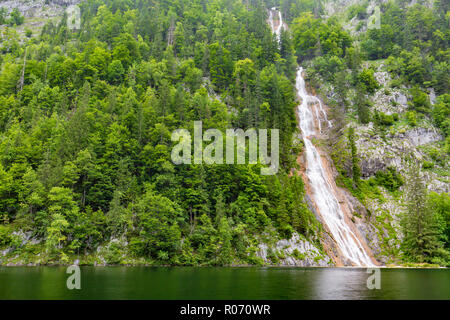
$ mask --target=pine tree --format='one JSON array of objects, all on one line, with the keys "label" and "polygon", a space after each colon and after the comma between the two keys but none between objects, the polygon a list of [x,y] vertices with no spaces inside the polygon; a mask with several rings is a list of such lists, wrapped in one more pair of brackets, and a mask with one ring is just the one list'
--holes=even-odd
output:
[{"label": "pine tree", "polygon": [[348,135],[349,144],[351,149],[352,170],[352,177],[355,184],[357,186],[359,185],[361,174],[361,170],[359,166],[359,160],[357,154],[357,148],[355,143],[354,132],[354,128],[350,126],[349,130]]},{"label": "pine tree", "polygon": [[357,86],[356,97],[356,101],[355,101],[357,109],[358,117],[359,121],[363,124],[365,124],[369,123],[370,119],[369,103],[365,96],[364,88],[360,85]]},{"label": "pine tree", "polygon": [[420,262],[430,261],[432,256],[441,245],[438,237],[437,222],[433,212],[427,203],[427,190],[424,181],[419,172],[419,165],[415,162],[409,169],[406,194],[406,212],[402,218],[401,222],[403,234],[403,241],[402,245],[405,256],[409,260]]}]

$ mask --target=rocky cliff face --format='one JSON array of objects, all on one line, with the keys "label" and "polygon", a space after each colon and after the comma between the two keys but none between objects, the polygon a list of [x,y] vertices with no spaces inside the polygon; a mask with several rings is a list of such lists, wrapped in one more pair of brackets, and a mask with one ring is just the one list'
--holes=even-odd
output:
[{"label": "rocky cliff face", "polygon": [[[77,4],[81,2],[81,0],[8,0],[0,2],[0,8],[4,8],[8,13],[17,8],[26,19],[23,25],[16,27],[17,32],[23,35],[26,28],[31,30],[35,35],[39,34],[42,27],[49,21],[59,22],[65,10],[68,6]],[[0,26],[0,31],[4,26]]]},{"label": "rocky cliff face", "polygon": [[277,241],[274,245],[270,246],[264,243],[260,244],[256,255],[262,259],[265,264],[271,264],[287,266],[299,266],[303,267],[320,266],[325,267],[333,264],[330,258],[326,255],[315,245],[305,239],[300,237],[298,233],[294,233],[290,240],[284,239]]},{"label": "rocky cliff face", "polygon": [[[439,129],[435,128],[432,122],[424,117],[415,127],[400,121],[390,126],[383,134],[375,133],[373,121],[366,125],[357,125],[356,130],[358,138],[356,142],[358,150],[363,179],[374,175],[378,171],[383,170],[390,166],[394,167],[402,174],[407,173],[407,163],[406,158],[414,158],[421,163],[434,160],[430,152],[444,138]],[[384,70],[385,66],[381,62],[375,75],[380,87],[372,97],[373,109],[387,115],[397,114],[401,117],[407,112],[410,99],[407,88],[388,88],[391,79],[388,73]],[[436,173],[439,169],[444,170],[447,165],[436,162],[433,170],[422,169],[422,173],[427,179],[427,185],[431,191],[442,192],[448,192],[449,178]],[[433,104],[433,93],[431,90],[429,94],[430,103]]]},{"label": "rocky cliff face", "polygon": [[65,8],[71,5],[77,4],[81,2],[81,0],[15,0],[8,0],[0,2],[0,7],[4,8],[9,12],[16,8],[20,11],[23,16],[27,18],[34,18],[38,17],[47,18],[56,16],[61,15]]},{"label": "rocky cliff face", "polygon": [[[439,159],[439,151],[442,146],[444,137],[441,131],[435,127],[430,117],[422,115],[415,125],[406,120],[412,98],[409,92],[411,88],[400,85],[392,86],[392,78],[383,60],[362,63],[364,68],[374,68],[374,75],[379,85],[375,93],[367,96],[370,101],[372,115],[376,112],[397,118],[392,124],[377,128],[373,121],[365,126],[357,121],[350,121],[347,125],[355,128],[355,139],[363,179],[374,177],[376,173],[392,167],[405,178],[411,161],[416,161],[421,164],[420,174],[426,182],[427,189],[438,193],[449,192],[449,167],[448,158]],[[357,228],[364,236],[378,260],[384,264],[388,264],[394,262],[399,253],[399,246],[402,236],[400,229],[400,217],[405,211],[405,184],[395,193],[390,192],[383,187],[379,187],[380,194],[373,198],[368,197],[362,206],[356,198],[355,215],[363,218],[355,217]],[[324,5],[326,16],[344,14],[347,6],[362,2],[357,0],[336,0],[328,2]],[[316,79],[317,89],[323,99],[329,101],[335,99],[336,95],[333,87],[320,79]],[[430,88],[427,93],[429,102],[432,106],[436,100],[434,90]],[[340,143],[347,144],[345,134],[339,142],[330,147],[330,153],[337,149]],[[356,92],[350,89],[350,99],[349,108],[355,105],[355,98]],[[354,34],[356,24],[351,21],[345,27]],[[405,5],[413,5],[416,1],[410,1]],[[371,6],[376,1],[368,1]]]},{"label": "rocky cliff face", "polygon": [[[373,122],[366,125],[353,121],[347,125],[355,127],[356,145],[363,180],[374,176],[377,172],[385,170],[389,167],[393,167],[405,178],[410,161],[415,160],[421,163],[433,163],[433,168],[421,167],[421,175],[425,180],[429,191],[441,192],[449,192],[449,177],[445,173],[448,167],[448,162],[434,161],[434,155],[443,139],[440,130],[433,126],[432,121],[424,117],[415,127],[401,121],[395,122],[391,127],[387,127],[384,133],[380,134],[375,128]],[[395,195],[382,187],[378,187],[381,194],[375,198],[368,198],[363,206],[355,197],[348,195],[349,201],[354,203],[354,215],[355,223],[359,231],[365,238],[376,258],[383,264],[393,263],[398,258],[401,237],[400,224],[400,217],[405,211],[404,184]],[[408,93],[408,88],[393,89],[389,87],[390,78],[382,63],[375,74],[380,86],[376,93],[371,97],[372,109],[389,115],[397,113],[402,119],[408,110],[408,103],[411,99]],[[319,90],[324,98],[334,97],[334,89],[322,84]],[[433,95],[430,91],[429,97],[432,104]],[[346,140],[345,135],[342,140]],[[335,146],[331,146],[331,151]]]}]

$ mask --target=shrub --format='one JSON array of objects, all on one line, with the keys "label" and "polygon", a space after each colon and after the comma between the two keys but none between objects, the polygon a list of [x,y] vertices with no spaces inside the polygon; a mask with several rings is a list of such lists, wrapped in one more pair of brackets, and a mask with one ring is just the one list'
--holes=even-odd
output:
[{"label": "shrub", "polygon": [[401,186],[403,185],[403,179],[399,173],[398,173],[394,167],[389,167],[385,170],[376,172],[375,177],[377,184],[384,187],[388,190],[392,192],[396,190]]},{"label": "shrub", "polygon": [[398,114],[391,114],[389,115],[382,112],[375,112],[374,116],[374,120],[377,125],[389,126],[393,125],[395,121],[398,121]]},{"label": "shrub", "polygon": [[108,264],[119,264],[121,261],[123,253],[122,250],[120,243],[113,241],[108,245],[105,255],[105,259]]},{"label": "shrub", "polygon": [[365,69],[358,75],[357,79],[360,84],[364,87],[367,92],[372,94],[376,91],[375,90],[379,88],[379,85],[377,81],[374,76],[374,72],[373,69]]},{"label": "shrub", "polygon": [[394,119],[393,115],[389,115],[382,113],[380,113],[380,124],[387,126],[389,126],[393,124],[394,123]]},{"label": "shrub", "polygon": [[363,21],[359,21],[359,22],[356,27],[356,31],[360,31],[363,27],[365,24],[365,22]]},{"label": "shrub", "polygon": [[425,169],[430,169],[434,167],[434,163],[430,161],[424,161],[422,165],[422,168]]},{"label": "shrub", "polygon": [[304,260],[305,258],[305,254],[299,253],[301,252],[297,249],[294,249],[291,255],[296,259],[299,260]]},{"label": "shrub", "polygon": [[24,22],[24,16],[21,15],[20,11],[16,8],[14,8],[10,15],[9,23],[7,23],[11,26],[18,25],[16,26],[23,24]]},{"label": "shrub", "polygon": [[348,10],[348,19],[351,19],[356,16],[360,20],[365,19],[367,16],[366,6],[362,4],[355,4],[351,6],[350,6]]},{"label": "shrub", "polygon": [[410,90],[410,93],[412,97],[412,100],[407,103],[410,107],[410,108],[416,111],[424,113],[428,113],[430,110],[430,104],[429,99],[427,94],[418,88],[416,87]]},{"label": "shrub", "polygon": [[414,111],[408,111],[406,114],[406,118],[408,122],[408,124],[412,126],[416,126],[417,124],[417,113]]},{"label": "shrub", "polygon": [[9,227],[8,227],[4,225],[0,225],[0,246],[6,246],[10,244],[12,240],[11,233]]},{"label": "shrub", "polygon": [[279,262],[279,260],[277,256],[272,249],[273,248],[268,248],[267,253],[267,258],[274,264],[278,264]]}]

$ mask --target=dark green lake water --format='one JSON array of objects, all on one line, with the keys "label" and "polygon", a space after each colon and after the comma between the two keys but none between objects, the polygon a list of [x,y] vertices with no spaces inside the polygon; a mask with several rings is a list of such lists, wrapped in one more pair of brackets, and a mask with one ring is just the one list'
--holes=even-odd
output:
[{"label": "dark green lake water", "polygon": [[65,267],[0,267],[0,299],[445,299],[450,300],[450,271],[445,269],[381,269],[381,289],[367,289],[367,280],[370,274],[366,273],[366,269],[348,268],[283,268],[271,267],[265,268],[247,267],[223,268],[163,267],[81,267],[81,290],[67,290],[66,281],[69,276]]}]

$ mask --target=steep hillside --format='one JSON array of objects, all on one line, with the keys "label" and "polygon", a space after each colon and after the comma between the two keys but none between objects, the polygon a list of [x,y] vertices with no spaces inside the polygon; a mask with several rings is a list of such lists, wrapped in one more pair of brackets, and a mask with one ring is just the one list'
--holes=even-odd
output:
[{"label": "steep hillside", "polygon": [[[422,189],[422,201],[427,202],[428,210],[435,212],[435,230],[430,232],[440,236],[448,249],[449,199],[449,140],[448,136],[449,102],[448,41],[449,37],[447,8],[443,2],[426,2],[424,6],[407,1],[400,4],[390,1],[327,1],[324,6],[324,16],[330,21],[339,21],[354,39],[354,48],[341,59],[323,53],[313,60],[309,60],[308,76],[315,88],[330,107],[330,112],[338,127],[330,131],[326,141],[339,173],[336,179],[355,195],[364,206],[359,214],[368,217],[369,223],[359,228],[366,233],[378,259],[385,263],[399,263],[402,257],[406,260],[403,236],[405,229],[401,222],[410,215],[416,185],[412,180],[416,174],[426,191]],[[367,23],[376,5],[380,8],[380,28],[368,29]],[[445,264],[448,254],[436,248],[440,253],[435,257],[430,256],[426,261]],[[354,179],[355,164],[361,181]]]},{"label": "steep hillside", "polygon": [[[449,265],[450,226],[449,167],[450,140],[449,45],[449,4],[445,1],[293,0],[271,1],[210,0],[206,1],[46,0],[0,1],[0,264],[67,264],[76,261],[85,264],[206,265],[270,264],[307,266],[362,265],[342,258],[347,249],[360,256],[366,252],[376,264]],[[261,175],[262,158],[256,164],[174,163],[171,152],[176,144],[171,134],[182,128],[194,136],[194,121],[202,121],[203,129],[279,129],[279,168],[275,175]],[[312,153],[322,165],[320,174],[327,196],[318,199],[306,159]],[[342,229],[332,227],[323,211],[343,219],[349,230],[338,244]],[[81,26],[73,29],[65,8],[79,4]],[[316,111],[304,129],[299,111]],[[305,79],[301,95],[298,84]],[[352,238],[354,243],[341,244]]]},{"label": "steep hillside", "polygon": [[[268,17],[267,3],[244,4],[240,1],[176,2],[90,1],[79,2],[81,17],[80,28],[69,28],[70,22],[63,9],[73,2],[55,1],[9,1],[2,13],[0,96],[0,228],[1,264],[64,264],[78,261],[82,264],[222,265],[265,264],[327,265],[330,261],[320,246],[320,225],[306,205],[302,179],[290,176],[300,145],[296,137],[293,55],[292,46],[282,34],[284,46],[280,48],[266,21]],[[203,129],[256,128],[279,129],[279,167],[276,175],[261,175],[262,163],[229,165],[224,163],[176,164],[170,153],[177,143],[171,136],[178,128],[194,132],[194,121],[202,121]]]}]

